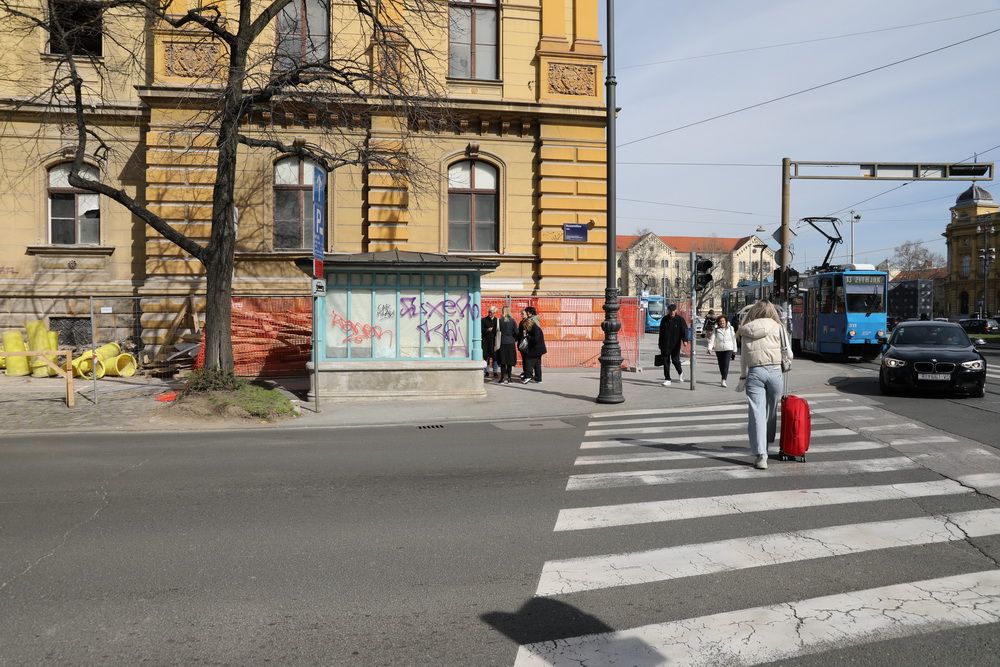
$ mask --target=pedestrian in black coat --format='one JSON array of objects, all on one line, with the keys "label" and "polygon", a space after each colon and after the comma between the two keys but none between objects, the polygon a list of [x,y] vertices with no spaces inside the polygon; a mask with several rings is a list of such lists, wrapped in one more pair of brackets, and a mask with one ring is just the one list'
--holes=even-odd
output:
[{"label": "pedestrian in black coat", "polygon": [[658,339],[658,347],[663,358],[664,380],[663,385],[668,386],[672,383],[670,373],[671,362],[677,371],[679,381],[683,381],[683,376],[680,356],[682,344],[689,341],[687,324],[683,317],[677,314],[677,308],[676,304],[669,304],[666,316],[661,320]]},{"label": "pedestrian in black coat", "polygon": [[544,335],[536,309],[530,306],[525,309],[527,317],[523,323],[524,338],[527,342],[527,347],[522,353],[525,375],[521,383],[526,384],[533,380],[537,383],[542,383],[542,375],[541,358],[547,351]]},{"label": "pedestrian in black coat", "polygon": [[520,335],[520,329],[516,320],[511,316],[509,307],[503,307],[502,316],[498,321],[498,327],[499,349],[497,353],[500,369],[500,375],[498,383],[510,384],[511,380],[512,367],[516,364],[516,350]]},{"label": "pedestrian in black coat", "polygon": [[496,308],[493,306],[489,306],[488,315],[481,320],[481,329],[482,353],[485,364],[484,374],[489,378],[492,370],[492,377],[497,378],[499,365],[497,357],[497,352],[499,348],[499,341],[497,337],[499,320],[496,316]]}]

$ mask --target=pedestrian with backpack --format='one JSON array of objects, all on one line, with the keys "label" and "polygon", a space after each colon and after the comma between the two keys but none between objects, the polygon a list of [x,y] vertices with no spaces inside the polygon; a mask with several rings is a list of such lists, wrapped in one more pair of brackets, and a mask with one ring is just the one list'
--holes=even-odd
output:
[{"label": "pedestrian with backpack", "polygon": [[748,432],[751,452],[755,457],[754,467],[758,469],[767,469],[768,453],[768,444],[775,441],[778,407],[783,391],[784,382],[782,365],[785,346],[784,328],[777,310],[770,302],[762,300],[754,304],[743,317],[743,323],[738,332],[741,342],[741,366],[739,391],[746,390],[748,405]]}]

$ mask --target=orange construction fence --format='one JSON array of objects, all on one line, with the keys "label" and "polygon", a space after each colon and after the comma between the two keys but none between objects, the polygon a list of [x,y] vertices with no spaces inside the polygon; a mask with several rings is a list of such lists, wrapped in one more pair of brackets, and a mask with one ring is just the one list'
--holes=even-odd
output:
[{"label": "orange construction fence", "polygon": [[[234,297],[232,301],[232,338],[236,375],[248,377],[302,375],[307,373],[306,363],[311,360],[312,340],[312,299],[308,297]],[[205,343],[203,334],[201,349],[195,363],[195,368],[202,368],[204,364]]]},{"label": "orange construction fence", "polygon": [[[534,306],[538,312],[545,337],[547,352],[542,363],[549,368],[600,367],[599,358],[604,335],[601,325],[604,319],[604,297],[572,296],[561,297],[484,295],[481,299],[481,311],[485,314],[490,306],[495,306],[499,313],[502,307],[509,306],[513,317],[519,318],[521,310],[528,306]],[[622,326],[618,334],[623,360],[623,368],[639,367],[639,342],[644,331],[644,312],[639,307],[638,297],[621,297],[619,315]]]}]

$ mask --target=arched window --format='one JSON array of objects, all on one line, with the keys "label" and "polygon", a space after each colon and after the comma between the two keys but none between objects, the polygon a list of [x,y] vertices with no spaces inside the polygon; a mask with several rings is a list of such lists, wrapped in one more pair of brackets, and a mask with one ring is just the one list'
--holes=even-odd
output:
[{"label": "arched window", "polygon": [[961,314],[967,314],[970,312],[969,305],[969,296],[968,292],[964,291],[960,293],[960,307],[959,309]]},{"label": "arched window", "polygon": [[314,171],[317,165],[312,161],[295,157],[286,157],[275,163],[274,176],[274,249],[296,249],[311,248],[313,241],[313,193]]},{"label": "arched window", "polygon": [[451,0],[449,8],[449,76],[457,78],[495,80],[499,78],[498,67],[498,31],[497,0]]},{"label": "arched window", "polygon": [[450,251],[496,252],[498,245],[498,202],[497,169],[488,163],[478,160],[468,160],[452,164],[448,170],[449,187],[448,192],[448,247]]},{"label": "arched window", "polygon": [[[48,172],[48,212],[49,242],[54,245],[100,245],[100,198],[98,194],[74,188],[69,182],[71,163],[63,163],[51,167]],[[99,180],[98,169],[89,165],[83,165],[79,175],[91,180]]]}]

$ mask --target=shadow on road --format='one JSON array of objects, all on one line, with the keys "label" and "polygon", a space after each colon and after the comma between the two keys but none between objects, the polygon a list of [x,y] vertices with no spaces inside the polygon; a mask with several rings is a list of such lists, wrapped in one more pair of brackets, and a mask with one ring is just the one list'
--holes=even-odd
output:
[{"label": "shadow on road", "polygon": [[[547,644],[559,639],[614,632],[614,629],[600,619],[564,602],[544,597],[533,597],[522,605],[520,609],[512,613],[497,611],[481,614],[480,619],[507,637],[519,646],[547,642],[542,649],[546,657],[561,657],[573,660],[573,649],[568,647],[564,652],[556,645]],[[627,661],[620,663],[644,667],[665,664],[664,656],[644,642],[636,638],[619,638],[607,643],[601,642],[601,655],[606,658],[623,658]],[[590,658],[595,658],[583,644],[580,652]],[[583,656],[577,656],[580,664],[584,664]]]}]

